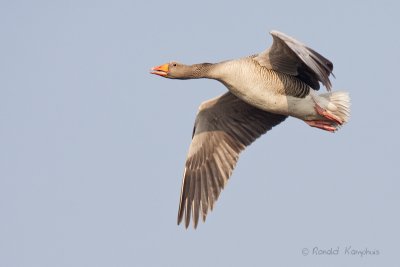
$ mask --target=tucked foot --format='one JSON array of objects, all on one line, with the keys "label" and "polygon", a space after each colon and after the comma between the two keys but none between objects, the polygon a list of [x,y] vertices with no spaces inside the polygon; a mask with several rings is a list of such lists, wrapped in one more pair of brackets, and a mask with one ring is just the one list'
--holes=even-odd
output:
[{"label": "tucked foot", "polygon": [[309,126],[314,127],[331,132],[335,132],[337,130],[337,126],[333,123],[328,121],[314,120],[305,120],[305,121]]},{"label": "tucked foot", "polygon": [[338,124],[341,125],[343,124],[343,122],[339,117],[335,115],[331,112],[321,107],[316,103],[315,102],[315,107],[314,107],[317,113],[322,116],[329,120],[333,121]]}]

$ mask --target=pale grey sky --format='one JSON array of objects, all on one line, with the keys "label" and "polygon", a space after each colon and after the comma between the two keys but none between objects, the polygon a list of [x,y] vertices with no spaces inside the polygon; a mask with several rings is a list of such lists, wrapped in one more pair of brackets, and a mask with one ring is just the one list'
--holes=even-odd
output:
[{"label": "pale grey sky", "polygon": [[[167,1],[0,1],[0,266],[50,266],[292,266],[399,266],[400,217],[398,212],[400,203],[398,100],[400,96],[398,82],[400,6],[397,1],[241,1]],[[257,141],[242,154],[235,172],[205,224],[200,223],[196,231],[176,226],[182,172],[196,112],[200,103],[225,91],[221,84],[208,80],[174,81],[148,74],[150,67],[175,60],[187,63],[214,62],[253,54],[264,50],[272,41],[268,33],[273,28],[296,37],[334,62],[333,88],[350,91],[352,99],[352,115],[350,123],[334,134],[315,129],[296,119],[290,119]],[[344,253],[347,247],[358,250],[379,251],[379,255],[354,256]],[[339,248],[339,255],[312,255],[315,247],[319,249]]]}]

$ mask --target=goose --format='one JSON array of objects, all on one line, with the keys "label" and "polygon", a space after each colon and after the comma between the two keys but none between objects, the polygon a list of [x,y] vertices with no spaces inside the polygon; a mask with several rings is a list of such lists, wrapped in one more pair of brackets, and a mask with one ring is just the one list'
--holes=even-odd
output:
[{"label": "goose", "polygon": [[[175,61],[152,68],[150,73],[166,78],[183,80],[204,78],[217,80],[227,87],[228,92],[200,104],[194,125],[192,139],[186,159],[181,190],[177,221],[178,225],[184,220],[187,229],[192,218],[194,229],[198,226],[199,216],[205,222],[208,212],[212,210],[222,190],[225,186],[238,160],[239,153],[261,136],[290,116],[303,120],[310,126],[330,132],[335,132],[348,121],[350,114],[350,100],[348,92],[339,91],[331,92],[331,82],[329,78],[333,69],[333,63],[317,52],[291,37],[278,31],[270,31],[273,38],[272,46],[258,54],[213,64],[209,63],[186,65]],[[327,88],[327,93],[317,94],[321,84]]]}]

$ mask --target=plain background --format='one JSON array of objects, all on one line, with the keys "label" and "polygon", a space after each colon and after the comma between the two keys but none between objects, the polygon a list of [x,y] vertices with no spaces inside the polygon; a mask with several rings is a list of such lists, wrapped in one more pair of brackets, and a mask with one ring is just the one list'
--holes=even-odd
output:
[{"label": "plain background", "polygon": [[[75,266],[399,266],[400,233],[399,130],[399,100],[400,22],[398,1],[174,1],[3,1],[0,8],[0,266]],[[209,80],[173,81],[150,75],[149,68],[174,60],[186,63],[214,62],[250,55],[263,50],[273,42],[267,32],[277,29],[297,38],[333,61],[336,78],[332,80],[334,89],[348,90],[352,98],[352,116],[350,122],[334,134],[315,129],[296,119],[289,119],[258,140],[242,154],[236,169],[214,210],[196,231],[176,225],[176,220],[183,167],[198,106],[203,101],[225,92],[222,84]],[[340,248],[340,255],[303,255],[302,250]],[[379,250],[379,255],[355,256],[343,254],[346,246],[361,250]]]}]

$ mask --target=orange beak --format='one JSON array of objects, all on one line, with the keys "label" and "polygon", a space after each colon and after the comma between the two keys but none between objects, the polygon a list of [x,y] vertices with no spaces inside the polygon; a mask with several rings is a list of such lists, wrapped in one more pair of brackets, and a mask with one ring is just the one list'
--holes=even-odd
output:
[{"label": "orange beak", "polygon": [[153,67],[151,70],[151,74],[155,74],[163,77],[167,76],[169,69],[169,64],[163,64],[165,65],[156,66],[158,67]]}]

